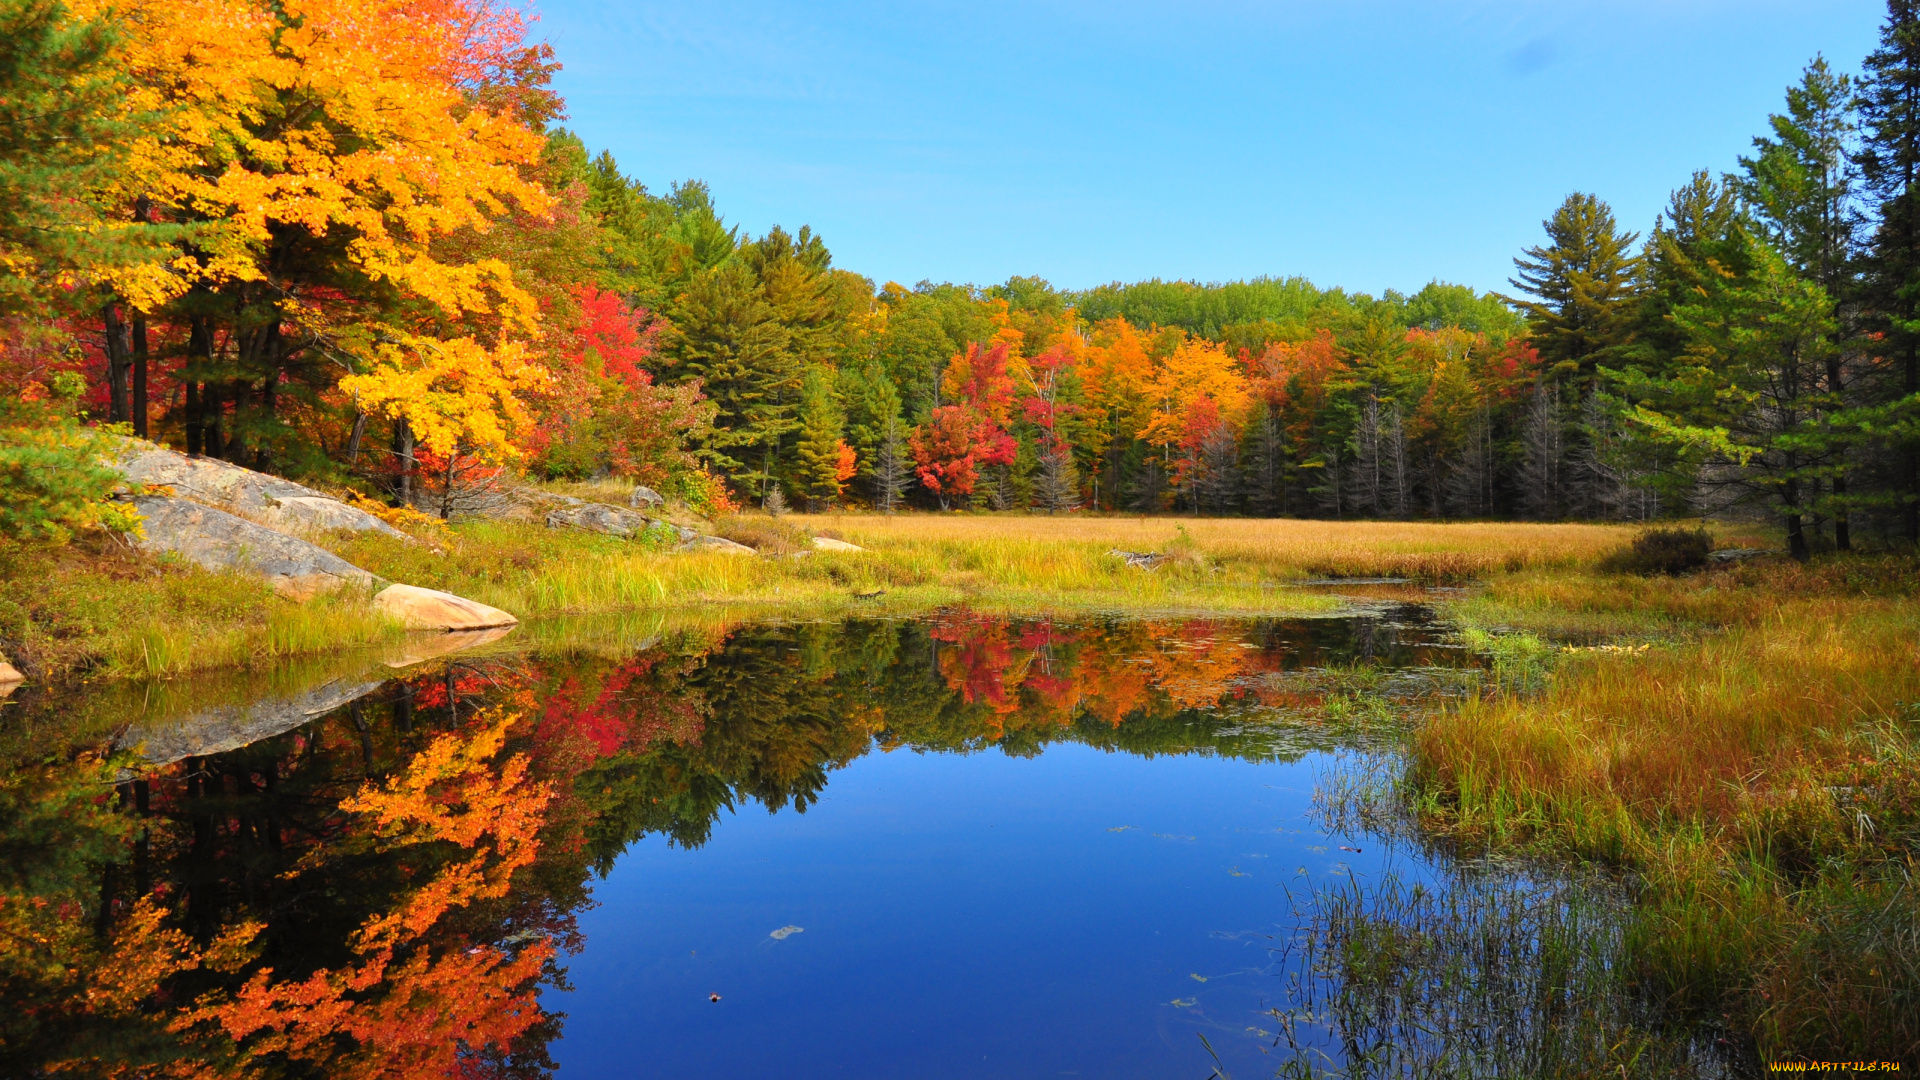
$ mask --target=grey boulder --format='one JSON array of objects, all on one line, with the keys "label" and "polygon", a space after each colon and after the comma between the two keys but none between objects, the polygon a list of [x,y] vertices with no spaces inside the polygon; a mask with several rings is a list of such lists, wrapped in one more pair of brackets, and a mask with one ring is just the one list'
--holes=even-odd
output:
[{"label": "grey boulder", "polygon": [[208,569],[248,572],[264,577],[279,594],[302,601],[316,594],[348,586],[370,589],[376,579],[372,574],[315,545],[229,513],[180,498],[165,496],[141,496],[131,500],[144,518],[141,536],[134,541],[140,549],[155,553],[172,553]]},{"label": "grey boulder", "polygon": [[666,500],[659,493],[644,485],[636,485],[631,492],[629,499],[629,506],[634,508],[651,509],[663,506]]},{"label": "grey boulder", "polygon": [[632,510],[601,503],[582,503],[562,506],[548,512],[544,519],[549,528],[572,528],[624,538],[635,537],[644,532],[651,523],[651,518]]},{"label": "grey boulder", "polygon": [[243,517],[276,530],[315,531],[373,531],[404,538],[402,534],[373,515],[304,485],[215,459],[190,456],[142,442],[128,442],[126,452],[115,464],[130,483],[170,487],[177,496]]}]

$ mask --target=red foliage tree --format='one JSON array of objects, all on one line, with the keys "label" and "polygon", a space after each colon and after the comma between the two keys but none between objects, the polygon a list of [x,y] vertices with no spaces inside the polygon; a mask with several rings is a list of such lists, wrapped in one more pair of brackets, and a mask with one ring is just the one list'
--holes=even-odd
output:
[{"label": "red foliage tree", "polygon": [[909,437],[917,474],[923,486],[937,495],[943,509],[948,508],[951,497],[971,495],[978,478],[978,466],[985,464],[1012,464],[1017,453],[1017,441],[995,422],[969,406],[954,405],[937,408],[927,424],[915,429]]}]

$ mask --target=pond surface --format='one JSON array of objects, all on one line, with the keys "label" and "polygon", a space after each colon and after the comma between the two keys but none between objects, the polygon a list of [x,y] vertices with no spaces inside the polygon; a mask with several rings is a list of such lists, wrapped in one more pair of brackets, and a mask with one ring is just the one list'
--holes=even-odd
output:
[{"label": "pond surface", "polygon": [[[1380,604],[1347,618],[1289,621],[1012,619],[975,614],[787,625],[552,629],[229,679],[22,693],[4,708],[6,864],[0,1074],[100,1074],[144,1061],[184,1074],[560,1076],[1199,1077],[1396,1061],[1413,1050],[1537,1061],[1545,1031],[1603,1043],[1610,1033],[1542,1019],[1534,979],[1572,941],[1568,996],[1616,936],[1564,884],[1450,865],[1375,818],[1315,801],[1328,778],[1364,776],[1394,736],[1396,704],[1472,684],[1474,665],[1417,606]],[[1422,926],[1467,878],[1495,882],[1492,906],[1447,911],[1445,928]],[[1369,996],[1357,987],[1369,956],[1397,958]],[[1466,928],[1437,968],[1407,941],[1441,942]]]}]

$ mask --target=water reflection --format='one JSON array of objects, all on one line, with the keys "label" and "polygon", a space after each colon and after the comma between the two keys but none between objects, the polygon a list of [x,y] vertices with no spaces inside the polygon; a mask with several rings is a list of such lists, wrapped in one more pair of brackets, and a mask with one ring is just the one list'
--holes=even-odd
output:
[{"label": "water reflection", "polygon": [[1147,757],[1183,754],[1268,763],[1367,737],[1379,717],[1352,704],[1434,692],[1466,658],[1443,644],[1419,608],[1391,607],[1357,619],[1278,622],[1017,620],[960,611],[929,620],[702,628],[631,646],[586,635],[527,654],[500,643],[463,653],[344,659],[225,681],[22,693],[6,705],[0,744],[7,776],[0,790],[0,1074],[11,1075],[535,1076],[550,1073],[562,1019],[541,992],[566,981],[556,959],[586,948],[578,923],[595,879],[650,833],[684,849],[707,844],[724,812],[749,805],[803,812],[822,798],[832,773],[867,755],[899,749],[1031,757],[1060,742]]}]

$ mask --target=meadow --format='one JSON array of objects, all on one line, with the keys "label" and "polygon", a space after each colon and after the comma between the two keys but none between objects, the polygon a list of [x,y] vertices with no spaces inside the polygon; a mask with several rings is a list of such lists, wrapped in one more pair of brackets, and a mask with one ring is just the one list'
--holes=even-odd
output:
[{"label": "meadow", "polygon": [[[1336,609],[1339,599],[1295,586],[1319,580],[1384,577],[1455,586],[1523,572],[1567,572],[1590,565],[1634,535],[1629,527],[1573,524],[1456,524],[1071,516],[837,514],[733,517],[716,523],[719,532],[758,547],[761,557],[675,552],[595,534],[550,530],[534,522],[472,521],[419,529],[418,543],[365,534],[338,538],[335,551],[384,578],[465,595],[533,621],[676,608],[727,606],[749,613],[822,616],[848,611],[915,613],[954,603],[1005,611],[1105,611],[1146,613],[1309,614]],[[0,641],[43,675],[167,676],[382,643],[399,633],[360,598],[343,595],[295,605],[251,579],[138,556],[114,541],[96,538],[61,548],[0,552]],[[811,551],[813,535],[839,537],[868,549],[860,554]],[[1111,555],[1114,549],[1161,555],[1150,571]]]}]

